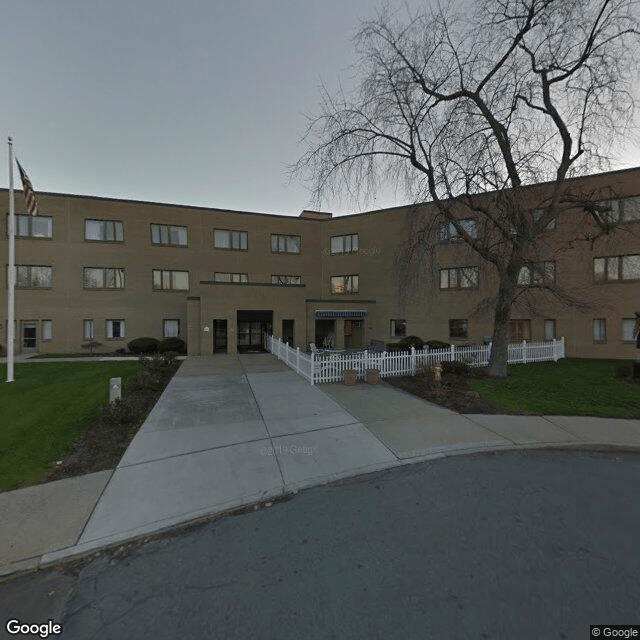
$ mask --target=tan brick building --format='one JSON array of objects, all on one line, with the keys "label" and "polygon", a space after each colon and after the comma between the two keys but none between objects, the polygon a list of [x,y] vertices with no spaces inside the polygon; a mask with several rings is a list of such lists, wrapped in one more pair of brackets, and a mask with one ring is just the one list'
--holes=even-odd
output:
[{"label": "tan brick building", "polygon": [[[333,218],[331,214],[306,211],[295,217],[39,192],[39,217],[25,216],[23,195],[16,192],[17,229],[16,352],[78,352],[90,338],[101,343],[104,351],[124,348],[131,339],[144,336],[182,336],[191,354],[260,349],[263,332],[271,332],[302,348],[331,336],[336,347],[360,347],[375,341],[392,342],[407,334],[460,344],[481,342],[492,333],[492,313],[476,308],[495,292],[497,280],[492,268],[457,239],[430,203]],[[589,235],[583,218],[567,214],[546,232],[545,273],[582,304],[580,308],[564,306],[533,287],[528,287],[529,305],[513,308],[512,340],[566,337],[567,355],[583,357],[635,357],[632,335],[634,312],[640,309],[640,168],[574,179],[571,188],[611,202],[618,229],[592,244],[575,238]],[[406,246],[416,228],[416,219],[433,220],[434,241],[411,279],[404,268]],[[7,241],[5,233],[0,245],[4,273],[0,283],[0,344],[6,349],[6,289]],[[544,185],[531,186],[532,209]],[[534,283],[534,272],[521,274],[523,287]],[[8,192],[2,189],[0,199],[8,212]]]}]

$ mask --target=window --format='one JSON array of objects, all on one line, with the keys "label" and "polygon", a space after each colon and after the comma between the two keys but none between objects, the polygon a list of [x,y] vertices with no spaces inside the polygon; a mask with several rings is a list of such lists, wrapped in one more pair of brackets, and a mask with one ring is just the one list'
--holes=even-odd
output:
[{"label": "window", "polygon": [[613,224],[623,221],[624,222],[640,220],[640,197],[629,197],[631,198],[600,201],[595,203],[597,214],[604,223]]},{"label": "window", "polygon": [[153,290],[189,290],[189,271],[153,270]]},{"label": "window", "polygon": [[[452,222],[441,222],[439,226],[439,241],[444,242],[457,241],[461,239],[456,228]],[[475,219],[462,219],[457,221],[460,227],[472,238],[477,238],[477,233],[476,223]]]},{"label": "window", "polygon": [[602,318],[593,319],[593,341],[597,343],[602,343],[606,342],[606,319]]},{"label": "window", "polygon": [[187,227],[156,224],[151,224],[151,234],[152,244],[171,246],[187,246]]},{"label": "window", "polygon": [[123,339],[125,336],[125,320],[106,320],[106,339]]},{"label": "window", "polygon": [[214,248],[221,249],[246,251],[248,248],[248,232],[244,231],[237,231],[218,229],[214,229]]},{"label": "window", "polygon": [[93,340],[95,336],[94,327],[94,321],[91,319],[85,319],[83,322],[83,338],[86,340]]},{"label": "window", "polygon": [[85,219],[85,240],[109,242],[123,242],[123,224],[121,221],[109,220],[101,220]]},{"label": "window", "polygon": [[538,286],[549,285],[555,283],[555,262],[551,261],[546,261],[525,266],[521,268],[518,277],[518,285],[525,286]]},{"label": "window", "polygon": [[406,326],[406,320],[393,320],[393,318],[390,322],[390,337],[402,337],[406,336],[407,327]]},{"label": "window", "polygon": [[301,239],[300,236],[295,236],[272,234],[271,237],[271,244],[272,252],[278,253],[300,254]]},{"label": "window", "polygon": [[531,340],[531,322],[528,318],[523,320],[510,320],[510,341],[516,341]]},{"label": "window", "polygon": [[52,266],[21,265],[16,265],[16,287],[21,288],[52,288]]},{"label": "window", "polygon": [[52,218],[47,216],[33,216],[25,214],[16,214],[16,237],[44,238],[52,238]]},{"label": "window", "polygon": [[457,268],[440,269],[440,289],[459,289],[478,288],[479,267],[455,267]]},{"label": "window", "polygon": [[630,198],[626,198],[623,202],[623,217],[622,215],[624,221],[631,221],[640,220],[640,197],[632,197]]},{"label": "window", "polygon": [[332,294],[354,294],[359,292],[359,275],[355,274],[356,275],[333,276],[331,277],[330,288]]},{"label": "window", "polygon": [[546,319],[544,322],[544,334],[545,340],[552,340],[557,337],[556,328],[556,319]]},{"label": "window", "polygon": [[272,284],[279,285],[301,285],[301,276],[291,275],[272,275]]},{"label": "window", "polygon": [[41,326],[42,340],[44,341],[48,341],[52,340],[52,320],[42,320]]},{"label": "window", "polygon": [[634,337],[635,319],[633,318],[623,318],[621,327],[622,341],[629,342],[633,342],[635,341]]},{"label": "window", "polygon": [[624,256],[614,256],[594,258],[593,263],[594,282],[615,282],[621,280],[640,280],[640,255],[628,255]]},{"label": "window", "polygon": [[165,319],[163,322],[163,337],[167,338],[170,337],[178,337],[180,334],[180,320],[169,319]]},{"label": "window", "polygon": [[244,273],[232,273],[216,272],[214,275],[214,282],[239,283],[248,283],[248,274]]},{"label": "window", "polygon": [[358,234],[350,234],[352,235],[333,236],[330,240],[331,254],[333,255],[347,253],[358,253]]},{"label": "window", "polygon": [[89,289],[123,289],[125,281],[125,273],[123,268],[99,268],[91,267],[89,268],[84,268],[84,288]]},{"label": "window", "polygon": [[449,319],[449,338],[468,338],[468,323],[467,319]]},{"label": "window", "polygon": [[[544,209],[536,209],[532,211],[533,215],[533,221],[538,222],[545,212]],[[556,228],[556,219],[552,218],[546,226],[545,229],[548,230],[552,230]]]}]

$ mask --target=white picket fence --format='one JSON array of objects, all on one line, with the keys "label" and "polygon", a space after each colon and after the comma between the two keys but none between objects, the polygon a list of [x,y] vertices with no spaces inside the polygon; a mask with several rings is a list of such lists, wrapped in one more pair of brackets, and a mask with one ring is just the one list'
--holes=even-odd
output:
[{"label": "white picket fence", "polygon": [[[279,339],[272,336],[267,336],[267,349],[281,360],[313,384],[318,383],[342,381],[345,370],[357,370],[359,378],[364,378],[368,369],[379,369],[381,377],[413,375],[422,367],[432,368],[436,362],[462,361],[474,366],[488,366],[491,345],[460,347],[453,346],[443,349],[431,349],[427,348],[402,352],[357,351],[353,352],[322,352],[306,354],[298,348],[293,348]],[[557,360],[565,357],[565,343],[564,337],[558,340],[539,342],[526,342],[512,343],[508,345],[508,360],[510,364]]]}]

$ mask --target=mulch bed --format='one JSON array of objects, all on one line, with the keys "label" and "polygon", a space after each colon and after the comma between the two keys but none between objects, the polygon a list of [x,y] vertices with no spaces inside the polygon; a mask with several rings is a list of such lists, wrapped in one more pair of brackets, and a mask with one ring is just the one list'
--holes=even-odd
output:
[{"label": "mulch bed", "polygon": [[438,383],[427,378],[408,376],[386,378],[385,382],[423,399],[463,414],[492,414],[505,413],[500,411],[489,401],[481,397],[479,393],[471,389],[466,378],[455,374],[445,373],[442,377],[442,381]]},{"label": "mulch bed", "polygon": [[115,468],[135,435],[180,365],[180,361],[175,361],[159,370],[146,375],[139,374],[128,381],[122,392],[122,399],[114,405],[108,405],[103,408],[99,419],[87,426],[83,434],[75,443],[70,453],[57,463],[54,468],[43,481],[46,482]]}]

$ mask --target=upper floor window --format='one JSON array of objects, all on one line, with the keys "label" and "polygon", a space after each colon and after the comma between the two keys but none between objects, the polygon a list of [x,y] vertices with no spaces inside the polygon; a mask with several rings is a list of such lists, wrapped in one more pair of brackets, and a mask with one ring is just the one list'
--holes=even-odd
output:
[{"label": "upper floor window", "polygon": [[272,275],[272,284],[279,285],[301,285],[301,276],[297,275]]},{"label": "upper floor window", "polygon": [[621,199],[605,200],[596,203],[596,211],[599,216],[605,223],[612,224],[620,222],[633,221],[640,220],[640,196]]},{"label": "upper floor window", "polygon": [[[541,219],[545,212],[543,209],[535,209],[532,213],[534,222],[537,222]],[[556,219],[552,218],[546,226],[546,230],[552,230],[556,228]]]},{"label": "upper floor window", "polygon": [[214,275],[214,282],[239,283],[248,283],[248,274],[244,273],[234,273],[216,272]]},{"label": "upper floor window", "polygon": [[613,282],[623,280],[640,280],[640,254],[634,255],[614,256],[594,258],[593,263],[594,280],[597,282]]},{"label": "upper floor window", "polygon": [[531,319],[517,319],[510,321],[509,332],[509,337],[511,341],[531,340]]},{"label": "upper floor window", "polygon": [[332,236],[330,240],[331,252],[332,255],[347,253],[358,253],[358,234],[349,234],[351,235]]},{"label": "upper floor window", "polygon": [[353,274],[354,275],[331,276],[330,289],[332,294],[354,294],[359,292],[359,274]]},{"label": "upper floor window", "polygon": [[244,231],[237,231],[222,229],[214,229],[214,248],[232,250],[237,250],[246,251],[248,248],[248,232]]},{"label": "upper floor window", "polygon": [[457,289],[478,288],[479,267],[474,266],[472,267],[459,267],[443,269],[440,270],[440,289]]},{"label": "upper floor window", "polygon": [[525,286],[538,286],[549,285],[555,283],[555,262],[551,261],[547,261],[523,266],[520,270],[518,277],[518,285]]},{"label": "upper floor window", "polygon": [[16,214],[16,237],[44,238],[52,238],[52,233],[53,219],[49,216],[33,216],[25,214]]},{"label": "upper floor window", "polygon": [[151,224],[151,234],[152,244],[171,246],[187,246],[187,227],[181,226],[175,226],[159,224]]},{"label": "upper floor window", "polygon": [[153,270],[153,289],[158,290],[189,290],[189,271],[161,270]]},{"label": "upper floor window", "polygon": [[85,240],[112,242],[123,242],[123,222],[115,220],[103,220],[85,219]]},{"label": "upper floor window", "polygon": [[93,268],[84,268],[84,288],[93,289],[123,289],[125,281],[125,270],[122,268]]},{"label": "upper floor window", "polygon": [[273,253],[282,253],[299,254],[301,245],[301,237],[299,236],[271,234],[271,248]]},{"label": "upper floor window", "polygon": [[468,338],[468,319],[449,319],[449,338]]},{"label": "upper floor window", "polygon": [[16,287],[21,288],[52,288],[52,266],[23,265],[16,265]]},{"label": "upper floor window", "polygon": [[[456,228],[452,222],[441,222],[439,225],[439,241],[441,242],[456,241],[461,239]],[[462,219],[457,221],[459,225],[472,239],[477,237],[476,219]]]}]

